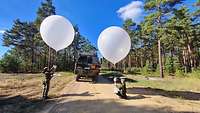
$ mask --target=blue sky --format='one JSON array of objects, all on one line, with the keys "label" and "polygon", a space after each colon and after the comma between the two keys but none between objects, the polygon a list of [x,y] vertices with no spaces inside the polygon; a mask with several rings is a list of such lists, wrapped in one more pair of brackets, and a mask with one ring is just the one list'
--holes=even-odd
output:
[{"label": "blue sky", "polygon": [[[133,0],[54,0],[54,6],[56,7],[56,11],[58,15],[61,15],[69,19],[73,24],[77,24],[79,27],[81,34],[89,39],[93,45],[97,45],[96,43],[99,35],[101,31],[110,26],[122,26],[123,22],[123,19],[129,18],[133,18],[134,20],[138,22],[143,18],[142,14],[144,13],[140,3],[134,2],[133,4]],[[4,47],[2,45],[2,34],[3,30],[10,29],[12,25],[14,20],[18,18],[21,20],[26,21],[31,21],[35,19],[36,17],[36,12],[40,4],[43,0],[1,0],[0,9],[0,56],[1,56],[10,48]],[[186,4],[191,6],[191,5],[195,0],[186,0]]]}]

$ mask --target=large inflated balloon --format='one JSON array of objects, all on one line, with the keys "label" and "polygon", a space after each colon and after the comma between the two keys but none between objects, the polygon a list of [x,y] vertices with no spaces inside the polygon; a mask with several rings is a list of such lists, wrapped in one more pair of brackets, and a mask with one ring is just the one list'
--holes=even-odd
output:
[{"label": "large inflated balloon", "polygon": [[98,40],[98,46],[99,50],[103,57],[114,64],[115,64],[125,58],[129,52],[131,47],[131,41],[129,36],[127,32],[123,29],[119,27],[113,26],[106,29],[102,32],[101,33]]},{"label": "large inflated balloon", "polygon": [[43,20],[40,27],[40,32],[43,40],[47,45],[51,47],[57,51],[58,51],[67,47],[73,42],[74,36],[75,34],[74,29],[72,25],[69,20],[68,20],[62,16],[56,15],[52,15]]}]

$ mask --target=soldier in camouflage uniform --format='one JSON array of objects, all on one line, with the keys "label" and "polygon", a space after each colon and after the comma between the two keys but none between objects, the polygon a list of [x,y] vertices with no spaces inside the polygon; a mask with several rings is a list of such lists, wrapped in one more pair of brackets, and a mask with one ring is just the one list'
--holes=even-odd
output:
[{"label": "soldier in camouflage uniform", "polygon": [[118,95],[120,98],[127,99],[126,90],[126,83],[125,82],[126,78],[124,77],[119,77],[121,78],[115,77],[114,80],[115,90],[114,88],[114,93]]},{"label": "soldier in camouflage uniform", "polygon": [[45,75],[45,80],[43,82],[44,87],[43,90],[43,99],[48,99],[49,98],[48,95],[50,85],[50,81],[52,78],[55,72],[56,68],[55,64],[51,69],[48,69],[48,67],[45,67],[43,71],[43,72]]}]

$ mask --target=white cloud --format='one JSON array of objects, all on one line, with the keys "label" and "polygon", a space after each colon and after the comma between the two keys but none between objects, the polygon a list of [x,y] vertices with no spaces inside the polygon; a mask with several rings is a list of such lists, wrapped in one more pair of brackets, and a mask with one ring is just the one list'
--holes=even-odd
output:
[{"label": "white cloud", "polygon": [[0,30],[0,34],[3,34],[5,31],[6,30]]},{"label": "white cloud", "polygon": [[131,19],[136,22],[139,22],[142,16],[143,10],[143,4],[144,6],[143,2],[139,1],[132,1],[131,3],[125,6],[120,8],[117,12],[121,19],[122,18],[123,20],[130,19]]}]

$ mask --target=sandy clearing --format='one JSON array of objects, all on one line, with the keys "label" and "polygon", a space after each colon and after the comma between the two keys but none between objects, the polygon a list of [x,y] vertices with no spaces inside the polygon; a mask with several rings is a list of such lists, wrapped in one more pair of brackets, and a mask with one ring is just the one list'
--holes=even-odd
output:
[{"label": "sandy clearing", "polygon": [[60,93],[59,102],[51,104],[44,108],[46,109],[40,112],[41,113],[177,113],[175,112],[182,113],[200,113],[200,101],[179,99],[166,97],[159,95],[145,95],[133,94],[132,92],[130,95],[128,91],[128,100],[121,99],[113,93],[113,84],[111,83],[107,80],[100,76],[98,82],[99,83],[93,84],[89,82],[77,82],[73,81],[66,85],[66,86]]}]

